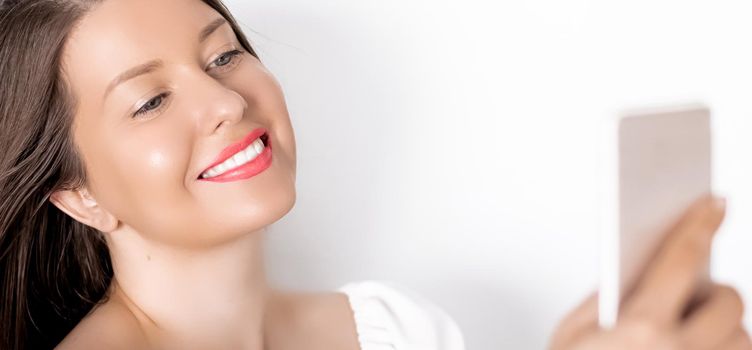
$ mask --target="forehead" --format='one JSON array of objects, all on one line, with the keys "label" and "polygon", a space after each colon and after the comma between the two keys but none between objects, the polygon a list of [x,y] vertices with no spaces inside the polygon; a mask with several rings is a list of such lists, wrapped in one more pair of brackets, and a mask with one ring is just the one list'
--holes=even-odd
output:
[{"label": "forehead", "polygon": [[89,88],[103,89],[103,85],[120,72],[133,66],[155,58],[161,58],[168,62],[173,58],[184,56],[198,45],[197,39],[199,30],[214,19],[220,17],[216,11],[200,0],[105,0],[83,16],[69,37],[65,47],[64,64],[74,85],[95,85]]}]

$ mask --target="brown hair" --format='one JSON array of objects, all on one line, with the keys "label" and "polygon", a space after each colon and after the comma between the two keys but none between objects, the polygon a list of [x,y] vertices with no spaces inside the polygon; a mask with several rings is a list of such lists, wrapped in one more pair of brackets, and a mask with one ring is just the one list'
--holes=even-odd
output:
[{"label": "brown hair", "polygon": [[[71,131],[76,102],[61,66],[61,51],[70,32],[82,15],[103,0],[0,0],[0,349],[50,349],[57,345],[96,304],[106,300],[106,292],[113,275],[109,252],[102,233],[73,219],[47,200],[54,191],[62,189],[79,189],[87,183],[84,163],[73,141]],[[219,13],[228,21],[245,50],[258,58],[236,21],[221,0],[201,0]]]}]

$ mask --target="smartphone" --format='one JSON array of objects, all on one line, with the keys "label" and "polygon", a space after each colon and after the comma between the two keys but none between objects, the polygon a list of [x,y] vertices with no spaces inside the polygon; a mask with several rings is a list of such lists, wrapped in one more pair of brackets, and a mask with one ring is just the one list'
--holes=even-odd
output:
[{"label": "smartphone", "polygon": [[[640,274],[657,250],[665,235],[694,201],[711,192],[711,137],[710,110],[702,104],[625,111],[607,122],[603,143],[603,174],[604,186],[602,193],[601,262],[598,301],[599,325],[603,328],[610,328],[614,326],[618,317],[619,307],[626,290],[636,282]],[[709,267],[704,273],[709,276]]]}]

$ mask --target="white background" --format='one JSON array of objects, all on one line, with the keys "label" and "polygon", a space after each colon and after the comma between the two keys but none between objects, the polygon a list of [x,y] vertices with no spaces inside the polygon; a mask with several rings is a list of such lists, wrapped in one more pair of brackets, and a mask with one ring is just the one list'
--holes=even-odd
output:
[{"label": "white background", "polygon": [[752,50],[752,13],[747,1],[627,0],[506,0],[502,1],[398,0],[361,1],[343,0],[225,0],[267,66],[278,77],[286,94],[298,145],[298,198],[292,212],[269,228],[269,271],[276,282],[297,288],[332,289],[347,282],[368,279],[388,279],[415,290],[449,311],[464,331],[468,349],[543,349],[558,319],[594,289],[598,278],[598,196],[597,155],[599,122],[621,109],[684,102],[704,102],[713,109],[715,188],[729,199],[728,215],[714,246],[713,274],[718,280],[734,284],[752,304],[752,196],[750,154],[752,147]]}]

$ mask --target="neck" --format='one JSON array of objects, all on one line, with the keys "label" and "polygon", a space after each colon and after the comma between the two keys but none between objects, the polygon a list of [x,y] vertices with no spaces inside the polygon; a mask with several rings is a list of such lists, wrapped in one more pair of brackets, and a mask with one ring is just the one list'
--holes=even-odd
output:
[{"label": "neck", "polygon": [[148,330],[154,330],[155,338],[175,344],[186,344],[178,348],[209,348],[228,347],[241,349],[263,349],[263,334],[264,312],[270,292],[264,271],[262,249],[263,229],[245,235],[223,245],[199,249],[186,249],[163,245],[146,240],[136,232],[121,232],[108,236],[114,272],[111,296],[125,304]]}]

